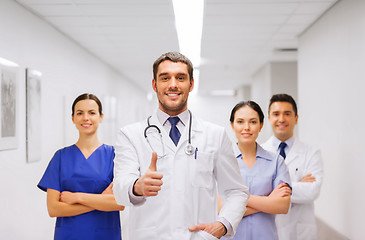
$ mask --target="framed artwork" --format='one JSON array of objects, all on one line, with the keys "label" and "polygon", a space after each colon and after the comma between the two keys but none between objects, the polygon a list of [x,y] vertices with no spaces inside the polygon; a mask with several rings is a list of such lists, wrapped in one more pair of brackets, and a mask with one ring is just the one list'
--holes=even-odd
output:
[{"label": "framed artwork", "polygon": [[0,150],[14,149],[17,148],[18,143],[17,136],[17,118],[16,114],[17,110],[17,77],[18,65],[0,57],[0,122]]},{"label": "framed artwork", "polygon": [[38,71],[33,69],[27,68],[26,71],[26,152],[27,162],[35,162],[41,160],[41,136],[42,132],[41,123],[41,78],[42,74]]}]

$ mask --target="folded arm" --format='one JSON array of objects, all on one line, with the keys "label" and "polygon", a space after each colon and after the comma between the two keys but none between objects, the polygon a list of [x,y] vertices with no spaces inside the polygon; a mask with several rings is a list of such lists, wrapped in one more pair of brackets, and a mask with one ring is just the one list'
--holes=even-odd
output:
[{"label": "folded arm", "polygon": [[47,189],[47,204],[48,212],[50,217],[65,217],[74,216],[89,212],[93,210],[95,209],[79,204],[71,204],[65,203],[60,201],[60,197],[61,193],[59,191],[52,189]]},{"label": "folded arm", "polygon": [[322,182],[323,178],[323,165],[320,150],[315,150],[308,154],[306,161],[308,162],[308,166],[304,173],[306,175],[297,182],[293,181],[292,184],[293,189],[292,198],[292,202],[298,204],[304,204],[313,202],[319,195]]},{"label": "folded arm", "polygon": [[286,183],[281,183],[271,192],[269,196],[263,196],[251,195],[248,201],[247,206],[253,209],[246,213],[245,212],[245,216],[249,215],[250,212],[252,212],[251,214],[255,213],[254,209],[255,210],[262,212],[273,214],[285,214],[288,212],[290,204],[290,198],[291,190]]},{"label": "folded arm", "polygon": [[251,207],[247,206],[246,209],[245,214],[244,212],[244,216],[246,216],[251,215],[255,213],[260,212],[260,211]]},{"label": "folded arm", "polygon": [[81,204],[96,210],[103,211],[120,211],[124,210],[124,206],[118,205],[115,200],[112,189],[113,185],[113,183],[111,183],[103,192],[102,194],[94,194],[78,192],[73,193],[71,192],[65,191],[61,193],[60,200],[62,202],[73,205],[74,204]]}]

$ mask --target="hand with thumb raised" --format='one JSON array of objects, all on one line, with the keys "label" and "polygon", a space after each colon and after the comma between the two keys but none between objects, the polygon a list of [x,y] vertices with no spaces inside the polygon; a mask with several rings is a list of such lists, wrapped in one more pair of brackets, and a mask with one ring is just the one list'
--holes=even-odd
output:
[{"label": "hand with thumb raised", "polygon": [[153,171],[157,171],[157,166],[156,168],[157,160],[157,156],[156,152],[153,152],[152,155],[151,164],[150,162],[149,170]]},{"label": "hand with thumb raised", "polygon": [[161,187],[163,183],[162,181],[163,175],[157,172],[157,166],[156,168],[157,160],[157,155],[155,151],[154,153],[153,151],[150,165],[144,176],[143,176],[136,181],[134,185],[133,190],[134,194],[141,196],[157,196],[159,191],[161,190]]}]

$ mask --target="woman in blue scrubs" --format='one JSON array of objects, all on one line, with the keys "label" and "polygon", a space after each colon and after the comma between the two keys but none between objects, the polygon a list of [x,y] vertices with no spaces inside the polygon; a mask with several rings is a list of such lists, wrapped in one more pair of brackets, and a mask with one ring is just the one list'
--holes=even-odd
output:
[{"label": "woman in blue scrubs", "polygon": [[76,98],[72,106],[72,120],[79,132],[79,138],[76,144],[66,147],[57,151],[51,160],[43,176],[38,185],[40,189],[47,192],[47,204],[49,215],[57,218],[54,235],[54,239],[87,239],[89,240],[95,239],[121,240],[121,230],[119,212],[125,208],[116,204],[112,190],[113,178],[113,169],[114,147],[107,145],[101,143],[97,136],[97,129],[103,118],[101,102],[94,94],[83,94]]},{"label": "woman in blue scrubs", "polygon": [[230,118],[231,126],[234,131],[238,141],[234,146],[234,150],[241,173],[250,191],[250,197],[247,204],[247,209],[238,227],[235,235],[233,239],[248,240],[277,240],[278,238],[275,223],[275,214],[286,214],[289,208],[291,190],[289,186],[290,182],[290,177],[286,166],[281,156],[277,154],[266,151],[260,145],[255,142],[263,126],[264,116],[262,111],[259,105],[252,101],[244,101],[239,103],[233,108]]}]

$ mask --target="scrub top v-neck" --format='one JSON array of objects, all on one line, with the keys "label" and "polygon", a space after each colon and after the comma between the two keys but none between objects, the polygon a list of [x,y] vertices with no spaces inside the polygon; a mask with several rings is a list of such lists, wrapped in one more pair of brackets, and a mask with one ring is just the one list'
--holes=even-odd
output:
[{"label": "scrub top v-neck", "polygon": [[[69,146],[59,150],[55,153],[38,185],[41,190],[45,191],[49,188],[60,192],[64,191],[100,194],[106,189],[113,180],[113,170],[114,148],[104,144],[97,148],[87,159],[76,145]],[[90,212],[75,216],[69,217],[57,217],[54,239],[86,239],[90,240],[95,239],[108,239],[112,240],[117,239],[121,239],[121,233],[119,211],[107,212],[95,210]]]}]

